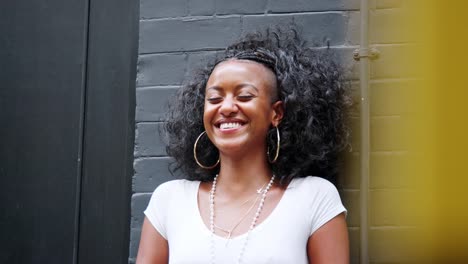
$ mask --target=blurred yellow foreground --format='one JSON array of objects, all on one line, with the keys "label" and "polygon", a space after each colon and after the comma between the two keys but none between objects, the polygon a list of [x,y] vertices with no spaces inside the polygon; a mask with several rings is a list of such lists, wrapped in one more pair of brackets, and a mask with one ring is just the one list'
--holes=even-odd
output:
[{"label": "blurred yellow foreground", "polygon": [[406,128],[408,149],[414,154],[406,176],[408,180],[415,183],[416,191],[402,206],[401,214],[416,213],[420,230],[409,237],[414,239],[417,244],[409,243],[406,250],[414,252],[418,257],[416,262],[431,263],[468,263],[468,165],[468,57],[467,53],[468,43],[468,1],[460,0],[430,1],[403,1],[411,6],[409,24],[399,24],[403,33],[408,29],[415,36],[416,44],[406,55],[407,61],[418,77],[411,93],[410,107],[413,111]]}]

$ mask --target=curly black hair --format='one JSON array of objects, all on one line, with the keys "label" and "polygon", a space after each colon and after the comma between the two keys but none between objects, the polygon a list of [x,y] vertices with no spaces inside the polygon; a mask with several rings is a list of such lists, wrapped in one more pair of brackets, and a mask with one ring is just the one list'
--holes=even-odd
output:
[{"label": "curly black hair", "polygon": [[[288,184],[293,178],[313,175],[322,177],[333,181],[338,171],[338,155],[348,144],[347,109],[351,102],[343,75],[343,71],[335,61],[335,56],[330,49],[308,48],[294,27],[289,26],[287,29],[278,27],[261,32],[251,33],[227,48],[212,62],[194,73],[192,79],[184,83],[170,104],[165,128],[166,152],[176,160],[170,171],[181,170],[189,180],[211,181],[219,170],[219,166],[213,170],[202,169],[196,164],[193,154],[193,145],[200,133],[204,131],[203,116],[205,90],[208,79],[215,66],[220,62],[231,59],[239,59],[256,61],[271,69],[275,73],[277,81],[277,99],[283,101],[285,111],[284,116],[278,127],[281,135],[281,144],[278,160],[270,166],[282,184]],[[215,164],[219,156],[218,151],[206,136],[202,138],[197,148],[197,157],[203,164],[210,165]],[[267,143],[270,149],[276,149],[276,131],[272,127],[267,136]]]}]

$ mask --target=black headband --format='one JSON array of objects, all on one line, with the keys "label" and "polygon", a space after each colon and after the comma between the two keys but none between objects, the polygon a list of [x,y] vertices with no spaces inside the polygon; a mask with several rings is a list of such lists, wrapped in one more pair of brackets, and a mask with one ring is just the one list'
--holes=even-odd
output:
[{"label": "black headband", "polygon": [[249,60],[257,62],[262,64],[266,66],[270,69],[276,74],[276,62],[273,58],[262,52],[258,51],[244,51],[234,56],[233,57],[237,59]]}]

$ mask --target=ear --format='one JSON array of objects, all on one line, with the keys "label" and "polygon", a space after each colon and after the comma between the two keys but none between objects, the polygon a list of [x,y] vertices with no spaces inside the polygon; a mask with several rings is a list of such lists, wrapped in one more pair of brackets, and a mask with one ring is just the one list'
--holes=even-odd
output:
[{"label": "ear", "polygon": [[272,125],[275,127],[277,127],[281,121],[284,115],[284,105],[282,101],[276,101],[272,106],[273,111],[272,112]]}]

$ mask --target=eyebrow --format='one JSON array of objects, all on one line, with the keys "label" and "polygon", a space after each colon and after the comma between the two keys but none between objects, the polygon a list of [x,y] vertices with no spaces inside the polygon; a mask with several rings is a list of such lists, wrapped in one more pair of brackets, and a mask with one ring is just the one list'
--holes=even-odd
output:
[{"label": "eyebrow", "polygon": [[[259,89],[255,86],[252,84],[242,83],[238,85],[233,89],[236,91],[245,87],[251,87],[258,92],[259,92]],[[224,90],[219,86],[211,86],[206,89],[207,91],[213,89],[217,91],[219,91]]]}]

